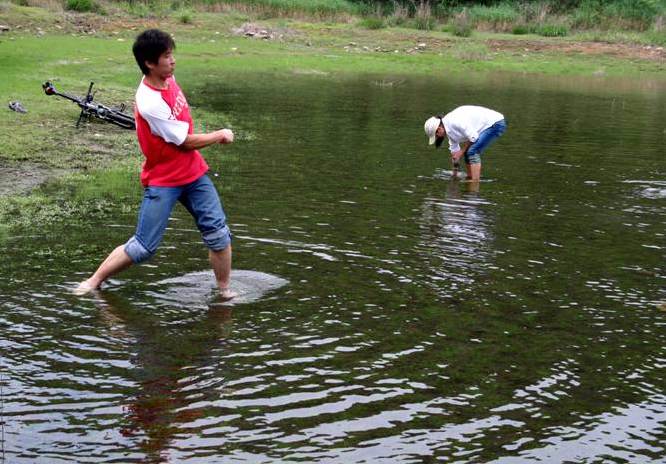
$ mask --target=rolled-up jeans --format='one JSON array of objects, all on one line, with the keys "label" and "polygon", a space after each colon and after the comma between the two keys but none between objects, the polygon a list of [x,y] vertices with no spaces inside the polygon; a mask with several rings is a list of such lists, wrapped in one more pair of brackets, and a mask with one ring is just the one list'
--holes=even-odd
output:
[{"label": "rolled-up jeans", "polygon": [[468,164],[477,164],[481,163],[481,155],[488,145],[503,134],[506,131],[507,125],[504,119],[502,119],[480,133],[476,141],[470,146],[465,154],[465,162]]},{"label": "rolled-up jeans", "polygon": [[231,243],[231,234],[226,222],[226,217],[216,189],[209,177],[205,174],[192,183],[176,187],[165,187],[147,186],[144,190],[144,195],[139,214],[135,235],[130,238],[123,248],[135,264],[145,261],[152,257],[160,244],[176,201],[181,202],[194,218],[205,245],[210,249],[216,251],[225,249]]}]

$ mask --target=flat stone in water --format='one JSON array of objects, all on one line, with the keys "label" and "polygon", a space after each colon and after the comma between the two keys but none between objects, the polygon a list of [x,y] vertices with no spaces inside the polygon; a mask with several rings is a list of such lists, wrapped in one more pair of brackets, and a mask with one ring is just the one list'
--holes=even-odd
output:
[{"label": "flat stone in water", "polygon": [[236,298],[228,301],[219,300],[218,288],[212,270],[189,273],[178,277],[170,278],[159,281],[155,285],[166,288],[151,292],[153,296],[160,300],[166,301],[173,304],[191,307],[192,305],[203,304],[209,306],[246,304],[260,300],[265,295],[286,285],[288,280],[270,274],[247,270],[232,270],[230,288],[239,294]]},{"label": "flat stone in water", "polygon": [[653,199],[662,199],[666,198],[666,188],[658,188],[650,187],[644,189],[641,194],[644,198]]}]

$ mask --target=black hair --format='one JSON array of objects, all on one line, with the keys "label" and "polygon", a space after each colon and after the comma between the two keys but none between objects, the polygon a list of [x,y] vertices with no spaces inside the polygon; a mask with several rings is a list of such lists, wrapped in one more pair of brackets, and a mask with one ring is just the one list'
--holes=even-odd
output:
[{"label": "black hair", "polygon": [[144,75],[149,75],[149,69],[145,63],[147,61],[151,63],[157,64],[161,55],[170,50],[175,50],[176,46],[172,37],[167,33],[158,29],[148,29],[137,36],[133,46],[133,53],[139,67]]},{"label": "black hair", "polygon": [[[435,147],[438,148],[441,146],[444,140],[444,137],[437,137],[435,141]],[[445,115],[440,113],[434,116],[440,120],[439,126],[444,128],[443,119]]]}]

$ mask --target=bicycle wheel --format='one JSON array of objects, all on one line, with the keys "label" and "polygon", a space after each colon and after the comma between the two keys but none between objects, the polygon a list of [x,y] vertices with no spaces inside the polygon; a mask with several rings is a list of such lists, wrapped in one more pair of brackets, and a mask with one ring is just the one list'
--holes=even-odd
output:
[{"label": "bicycle wheel", "polygon": [[135,121],[133,116],[120,112],[112,110],[105,112],[104,118],[108,121],[121,127],[128,129],[135,129]]}]

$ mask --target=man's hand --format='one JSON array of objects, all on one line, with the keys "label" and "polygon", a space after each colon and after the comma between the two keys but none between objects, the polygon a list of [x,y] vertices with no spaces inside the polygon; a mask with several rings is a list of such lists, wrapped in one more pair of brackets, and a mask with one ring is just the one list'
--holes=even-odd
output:
[{"label": "man's hand", "polygon": [[464,149],[452,153],[451,157],[453,162],[455,163],[464,155],[465,151]]},{"label": "man's hand", "polygon": [[224,144],[229,144],[233,142],[234,140],[234,133],[229,129],[223,129],[219,131],[220,137],[219,143]]}]

